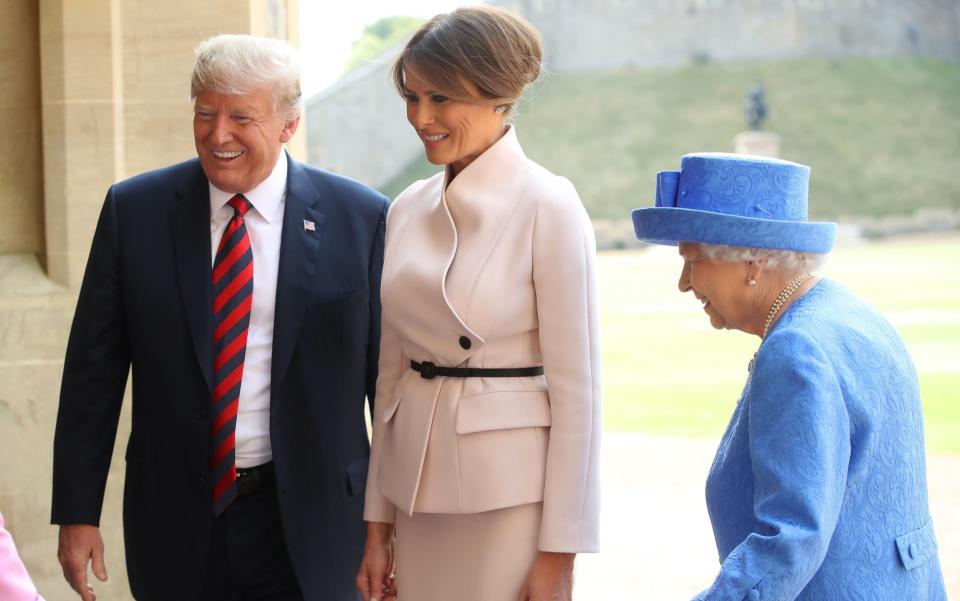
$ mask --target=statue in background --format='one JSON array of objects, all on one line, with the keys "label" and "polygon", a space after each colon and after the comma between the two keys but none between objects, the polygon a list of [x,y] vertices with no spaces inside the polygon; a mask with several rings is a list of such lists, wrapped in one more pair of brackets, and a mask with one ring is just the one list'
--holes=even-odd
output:
[{"label": "statue in background", "polygon": [[767,107],[765,97],[765,89],[762,83],[758,82],[752,86],[749,92],[745,108],[745,118],[750,129],[756,131],[761,130],[764,121],[767,115]]}]

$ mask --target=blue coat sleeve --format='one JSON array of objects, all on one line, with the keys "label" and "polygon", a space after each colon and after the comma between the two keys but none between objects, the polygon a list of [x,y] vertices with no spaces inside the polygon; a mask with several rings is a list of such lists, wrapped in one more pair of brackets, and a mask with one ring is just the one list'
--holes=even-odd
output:
[{"label": "blue coat sleeve", "polygon": [[380,287],[384,257],[385,229],[385,223],[388,206],[385,198],[374,238],[374,243],[370,256],[370,261],[368,270],[370,315],[367,355],[366,385],[365,390],[370,413],[372,416],[377,381],[380,344],[381,308]]},{"label": "blue coat sleeve", "polygon": [[723,561],[720,573],[711,587],[696,597],[696,601],[793,600],[799,595],[823,562],[836,526],[844,495],[850,452],[850,425],[841,389],[830,360],[811,337],[793,330],[773,331],[759,354],[748,394],[749,446],[754,486],[753,509],[755,526]]},{"label": "blue coat sleeve", "polygon": [[131,358],[123,317],[120,244],[120,235],[117,212],[116,187],[111,187],[100,214],[79,295],[66,352],[54,441],[53,466],[52,524],[99,524],[106,482],[111,460]]}]

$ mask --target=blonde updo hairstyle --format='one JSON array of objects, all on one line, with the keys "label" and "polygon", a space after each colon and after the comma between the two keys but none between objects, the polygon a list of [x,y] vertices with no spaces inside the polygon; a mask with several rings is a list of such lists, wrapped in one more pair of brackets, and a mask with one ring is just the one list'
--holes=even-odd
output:
[{"label": "blonde updo hairstyle", "polygon": [[509,114],[527,87],[540,76],[542,64],[542,40],[538,31],[522,17],[504,9],[491,6],[461,7],[448,14],[439,14],[428,21],[415,33],[394,63],[392,78],[398,92],[404,96],[404,75],[406,70],[412,70],[438,88],[436,92],[454,100],[477,102],[465,85],[465,81],[474,84],[487,104],[505,107],[504,113]]}]

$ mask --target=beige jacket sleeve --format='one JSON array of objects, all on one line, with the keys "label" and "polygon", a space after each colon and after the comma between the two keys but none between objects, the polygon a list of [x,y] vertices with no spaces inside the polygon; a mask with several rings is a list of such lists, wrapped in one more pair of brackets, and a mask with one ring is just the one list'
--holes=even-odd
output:
[{"label": "beige jacket sleeve", "polygon": [[533,256],[533,275],[539,323],[539,334],[552,418],[547,456],[542,520],[539,550],[558,552],[594,552],[598,550],[599,488],[599,456],[601,428],[601,367],[597,289],[595,266],[595,237],[588,217],[572,183],[558,176],[552,186],[545,187],[534,225]]}]

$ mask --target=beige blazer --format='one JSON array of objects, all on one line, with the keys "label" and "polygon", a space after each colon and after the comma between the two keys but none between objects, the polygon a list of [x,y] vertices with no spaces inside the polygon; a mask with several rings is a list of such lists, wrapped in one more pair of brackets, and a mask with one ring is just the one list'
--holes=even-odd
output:
[{"label": "beige blazer", "polygon": [[[601,381],[595,265],[595,241],[590,222],[572,183],[543,169],[524,155],[512,126],[502,138],[464,169],[448,186],[445,172],[413,184],[394,201],[388,215],[381,295],[383,311],[379,369],[373,425],[372,453],[366,493],[365,520],[393,523],[394,512],[473,513],[543,501],[540,551],[591,552],[598,548],[599,477],[598,462],[601,427]],[[410,367],[410,359],[439,365],[491,368],[544,366],[545,376],[508,378],[424,378]]]}]

